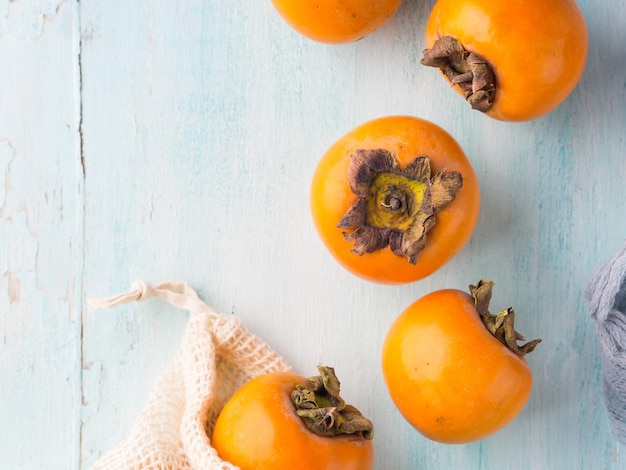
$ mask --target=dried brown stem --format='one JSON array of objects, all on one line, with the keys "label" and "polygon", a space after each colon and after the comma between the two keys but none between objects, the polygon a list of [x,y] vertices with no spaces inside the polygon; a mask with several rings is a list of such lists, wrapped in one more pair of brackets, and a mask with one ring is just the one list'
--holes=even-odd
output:
[{"label": "dried brown stem", "polygon": [[300,385],[291,393],[291,398],[296,408],[296,412],[303,420],[308,429],[318,435],[330,437],[345,434],[353,434],[360,433],[364,438],[369,440],[373,438],[374,429],[371,421],[366,418],[353,406],[346,403],[340,395],[340,384],[332,367],[318,366],[319,376],[309,377],[305,386]]},{"label": "dried brown stem", "polygon": [[451,83],[459,86],[466,99],[474,109],[484,112],[488,111],[492,105],[496,92],[496,83],[495,74],[492,67],[485,59],[478,55],[467,51],[459,41],[450,36],[444,36],[435,41],[431,49],[424,50],[421,62],[424,65],[439,68]]},{"label": "dried brown stem", "polygon": [[351,189],[359,198],[349,209],[339,222],[338,227],[344,230],[343,234],[346,241],[354,241],[352,252],[358,255],[369,253],[389,246],[396,255],[406,258],[410,263],[415,264],[420,252],[425,246],[427,233],[436,224],[436,213],[452,202],[463,183],[462,176],[459,172],[442,170],[431,177],[430,160],[428,156],[419,156],[402,170],[392,153],[384,149],[358,150],[352,155],[348,173],[348,178]]},{"label": "dried brown stem", "polygon": [[492,290],[495,283],[491,281],[480,280],[476,285],[470,285],[470,292],[474,299],[475,306],[485,326],[492,334],[498,340],[519,357],[523,357],[534,350],[537,345],[541,342],[541,339],[536,339],[520,346],[517,342],[526,340],[523,336],[515,330],[514,325],[515,314],[512,307],[504,309],[496,315],[489,313],[489,305],[492,295]]}]

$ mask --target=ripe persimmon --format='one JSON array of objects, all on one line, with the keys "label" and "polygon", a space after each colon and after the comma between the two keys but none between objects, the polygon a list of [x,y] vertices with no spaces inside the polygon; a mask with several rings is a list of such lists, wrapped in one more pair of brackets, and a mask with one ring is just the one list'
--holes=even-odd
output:
[{"label": "ripe persimmon", "polygon": [[472,106],[493,118],[506,121],[523,121],[535,119],[552,111],[568,97],[579,81],[584,71],[588,52],[588,32],[584,18],[575,0],[437,0],[431,12],[426,29],[426,49],[421,63],[439,68],[445,77]]},{"label": "ripe persimmon", "polygon": [[512,308],[503,309],[498,315],[489,314],[488,307],[494,282],[481,281],[475,286],[470,286],[470,294],[456,289],[439,290],[424,296],[407,308],[394,322],[386,335],[382,352],[382,367],[384,379],[393,402],[407,421],[426,437],[444,443],[466,443],[484,438],[503,428],[519,414],[530,396],[533,383],[532,372],[524,356],[533,350],[540,340],[534,340],[520,346],[516,341],[524,339],[514,328],[514,312]]},{"label": "ripe persimmon", "polygon": [[274,372],[261,375],[244,384],[228,401],[218,416],[210,442],[222,459],[244,470],[329,470],[333,469],[358,470],[371,470],[373,466],[373,424],[355,408],[344,401],[339,394],[339,383],[332,368],[319,366],[320,375],[306,379],[292,372]]},{"label": "ripe persimmon", "polygon": [[294,30],[311,39],[324,43],[337,44],[353,42],[366,36],[382,26],[392,18],[401,4],[403,0],[380,0],[376,1],[366,0],[272,0],[273,5],[280,15]]},{"label": "ripe persimmon", "polygon": [[322,157],[314,173],[310,194],[310,202],[313,221],[324,244],[339,263],[352,273],[370,281],[389,284],[409,283],[426,277],[441,267],[460,251],[472,234],[479,215],[480,203],[479,185],[472,166],[459,144],[444,130],[431,122],[411,116],[390,116],[369,121],[355,128],[337,140]]}]

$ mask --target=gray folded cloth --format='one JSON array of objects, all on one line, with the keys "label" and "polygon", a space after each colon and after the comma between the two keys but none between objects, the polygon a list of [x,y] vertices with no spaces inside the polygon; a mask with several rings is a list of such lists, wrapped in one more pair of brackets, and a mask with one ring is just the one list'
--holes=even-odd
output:
[{"label": "gray folded cloth", "polygon": [[585,294],[591,317],[596,321],[596,330],[601,357],[603,386],[605,402],[611,422],[614,436],[619,442],[626,443],[626,242],[624,242],[618,251],[604,264],[595,271],[589,280],[585,290]]}]

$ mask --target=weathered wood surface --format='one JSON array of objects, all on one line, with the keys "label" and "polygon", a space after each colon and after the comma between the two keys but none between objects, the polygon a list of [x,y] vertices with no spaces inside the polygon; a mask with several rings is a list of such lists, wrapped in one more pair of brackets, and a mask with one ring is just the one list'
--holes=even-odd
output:
[{"label": "weathered wood surface", "polygon": [[[134,279],[187,281],[218,311],[235,314],[307,376],[319,362],[333,365],[341,377],[344,395],[376,423],[376,469],[523,469],[626,468],[625,449],[612,439],[602,398],[598,349],[582,290],[593,269],[614,252],[626,236],[624,139],[626,132],[626,14],[621,0],[579,0],[590,31],[590,55],[585,75],[574,93],[556,112],[534,122],[510,124],[493,121],[468,109],[435,72],[419,65],[424,26],[433,1],[406,0],[397,15],[382,29],[355,44],[328,47],[300,37],[285,25],[268,2],[236,0],[186,1],[0,0],[0,241],[0,421],[0,467],[10,469],[83,469],[127,435],[156,377],[175,356],[187,315],[152,301],[89,314],[85,300],[127,290]],[[397,287],[374,285],[353,277],[333,261],[315,235],[308,211],[308,185],[318,158],[336,138],[367,119],[392,114],[416,115],[434,121],[455,136],[473,162],[481,185],[483,205],[478,227],[468,246],[449,264],[425,281]],[[525,410],[509,427],[480,443],[458,446],[437,445],[420,436],[402,419],[387,396],[378,364],[383,335],[397,314],[419,296],[441,287],[465,288],[482,277],[496,280],[493,307],[515,306],[520,331],[544,341],[528,359],[535,373],[535,390]]]}]

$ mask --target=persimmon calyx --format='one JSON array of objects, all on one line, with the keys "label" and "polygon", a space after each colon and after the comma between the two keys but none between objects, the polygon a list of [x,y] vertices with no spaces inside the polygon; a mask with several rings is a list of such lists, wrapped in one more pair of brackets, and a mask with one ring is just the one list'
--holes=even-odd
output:
[{"label": "persimmon calyx", "polygon": [[346,241],[355,241],[351,251],[358,255],[370,253],[389,246],[396,255],[406,258],[411,264],[416,264],[419,253],[425,246],[428,232],[436,223],[436,213],[454,200],[463,183],[461,172],[441,170],[431,177],[430,160],[428,156],[419,156],[402,170],[392,153],[384,149],[367,150],[359,149],[352,154],[348,172],[348,178],[351,189],[358,196],[358,200],[352,205],[338,223],[337,227],[344,230],[343,234]]},{"label": "persimmon calyx", "polygon": [[372,422],[366,418],[353,406],[346,403],[340,395],[340,383],[336,376],[333,367],[317,366],[321,375],[308,378],[305,385],[297,385],[296,389],[291,393],[291,398],[296,408],[296,413],[301,417],[308,429],[318,435],[328,437],[349,434],[360,433],[364,438],[369,440],[373,438],[374,428]]},{"label": "persimmon calyx", "polygon": [[515,314],[512,307],[504,309],[496,315],[489,313],[489,304],[491,300],[493,287],[495,283],[492,281],[481,280],[475,285],[470,285],[470,294],[473,295],[475,307],[485,326],[493,335],[497,339],[511,351],[520,357],[523,357],[534,350],[537,345],[543,340],[536,339],[520,346],[517,342],[526,340],[523,336],[515,330],[514,325]]},{"label": "persimmon calyx", "polygon": [[495,74],[492,67],[485,59],[478,55],[467,51],[459,41],[450,36],[444,36],[436,40],[431,49],[424,49],[421,64],[439,68],[451,83],[459,86],[466,99],[474,109],[485,112],[492,106],[496,91],[496,83]]}]

